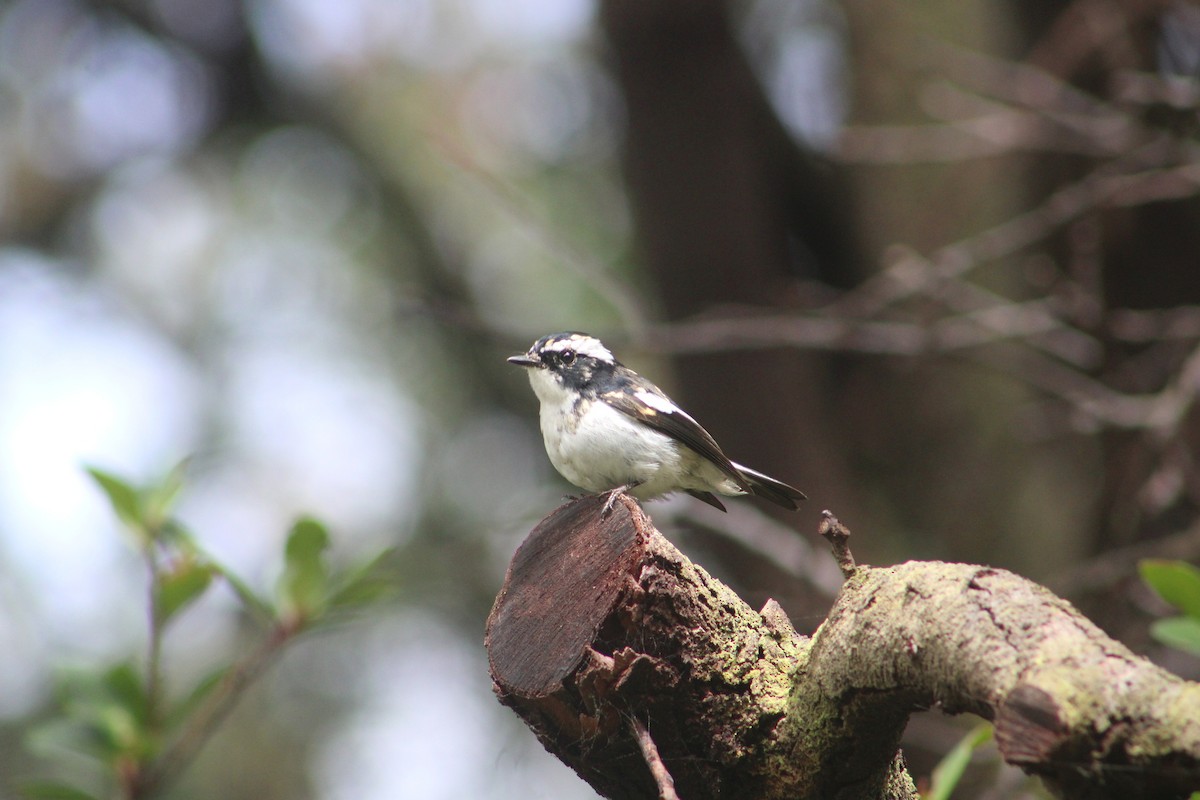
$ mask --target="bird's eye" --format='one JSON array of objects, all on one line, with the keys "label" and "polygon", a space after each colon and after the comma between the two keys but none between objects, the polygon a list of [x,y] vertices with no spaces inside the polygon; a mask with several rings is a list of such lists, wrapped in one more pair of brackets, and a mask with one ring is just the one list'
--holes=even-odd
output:
[{"label": "bird's eye", "polygon": [[576,353],[572,350],[566,349],[560,352],[560,356],[561,362],[565,365],[570,365],[575,361]]}]

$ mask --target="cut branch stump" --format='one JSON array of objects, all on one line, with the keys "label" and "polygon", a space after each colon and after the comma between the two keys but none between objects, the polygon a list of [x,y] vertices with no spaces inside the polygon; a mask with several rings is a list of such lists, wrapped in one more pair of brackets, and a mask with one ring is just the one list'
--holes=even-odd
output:
[{"label": "cut branch stump", "polygon": [[909,715],[935,706],[949,713],[972,712],[992,721],[1003,758],[1040,777],[1060,796],[1071,798],[1185,798],[1200,787],[1200,686],[1172,676],[1109,638],[1067,603],[1036,584],[1004,571],[975,565],[917,562],[879,569],[843,560],[848,578],[826,620],[811,639],[797,634],[774,600],[757,612],[665,541],[635,501],[623,495],[604,516],[603,497],[587,496],[561,506],[540,523],[517,551],[488,621],[486,643],[496,695],[521,716],[546,747],[605,797],[744,800],[917,797],[898,749]]}]

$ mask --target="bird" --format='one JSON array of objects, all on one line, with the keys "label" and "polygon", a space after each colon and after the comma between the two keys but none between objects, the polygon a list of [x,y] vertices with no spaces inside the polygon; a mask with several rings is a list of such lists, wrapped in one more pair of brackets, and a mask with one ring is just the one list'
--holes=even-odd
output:
[{"label": "bird", "polygon": [[525,369],[540,406],[540,426],[549,460],[566,480],[589,493],[609,493],[604,509],[607,513],[618,494],[626,493],[639,500],[651,500],[682,491],[718,509],[727,510],[717,496],[754,495],[795,511],[807,496],[794,487],[729,459],[711,435],[652,382],[622,364],[598,338],[575,330],[542,336],[524,353],[508,357],[507,362]]}]

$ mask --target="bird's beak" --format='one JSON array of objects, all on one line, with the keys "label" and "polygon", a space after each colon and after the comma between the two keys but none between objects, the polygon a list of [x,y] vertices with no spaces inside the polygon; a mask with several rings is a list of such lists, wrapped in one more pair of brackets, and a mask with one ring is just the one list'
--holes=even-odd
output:
[{"label": "bird's beak", "polygon": [[527,368],[541,367],[542,363],[541,359],[529,353],[526,353],[512,356],[507,359],[508,363]]}]

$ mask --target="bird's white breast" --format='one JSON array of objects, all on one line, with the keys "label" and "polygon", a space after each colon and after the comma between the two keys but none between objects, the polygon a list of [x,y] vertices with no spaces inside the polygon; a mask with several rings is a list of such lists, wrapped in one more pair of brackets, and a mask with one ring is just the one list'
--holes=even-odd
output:
[{"label": "bird's white breast", "polygon": [[544,370],[531,370],[530,382],[541,403],[540,422],[547,454],[555,468],[571,483],[587,491],[597,492],[632,483],[641,484],[630,493],[642,500],[685,489],[712,490],[727,494],[741,493],[739,489],[712,465],[674,439],[639,422],[599,400],[584,399],[567,391],[553,375]]}]

